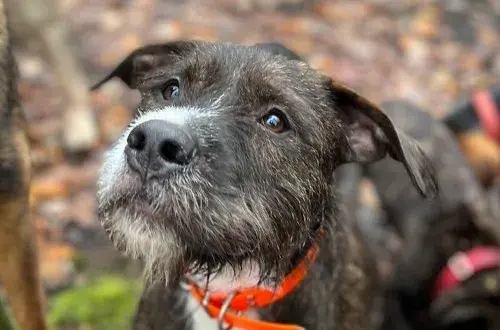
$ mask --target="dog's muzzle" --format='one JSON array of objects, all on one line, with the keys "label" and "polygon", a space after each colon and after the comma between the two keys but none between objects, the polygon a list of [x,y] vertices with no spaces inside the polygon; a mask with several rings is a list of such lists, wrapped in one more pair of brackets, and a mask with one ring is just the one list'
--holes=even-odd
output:
[{"label": "dog's muzzle", "polygon": [[161,176],[172,170],[178,169],[188,165],[192,162],[196,153],[196,144],[191,135],[178,125],[161,120],[149,120],[135,127],[129,134],[127,138],[127,145],[125,149],[126,159],[128,166],[143,177],[149,176]]}]

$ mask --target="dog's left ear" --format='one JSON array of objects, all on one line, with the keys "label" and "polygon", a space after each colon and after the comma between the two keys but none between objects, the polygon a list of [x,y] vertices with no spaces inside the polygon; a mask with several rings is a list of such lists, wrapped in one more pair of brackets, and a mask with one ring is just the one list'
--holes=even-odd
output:
[{"label": "dog's left ear", "polygon": [[166,64],[173,64],[194,49],[197,45],[203,43],[200,41],[183,41],[179,40],[163,44],[154,44],[141,47],[132,52],[105,77],[91,87],[91,91],[97,89],[114,77],[120,78],[129,88],[133,89],[137,88],[141,79],[148,74]]},{"label": "dog's left ear", "polygon": [[437,194],[438,190],[434,169],[430,160],[425,154],[416,141],[394,126],[388,116],[377,106],[348,88],[335,82],[330,82],[331,92],[336,110],[343,127],[346,127],[345,142],[341,144],[340,163],[350,163],[354,162],[364,164],[377,161],[383,158],[388,154],[394,159],[402,163],[405,167],[414,185],[423,196],[433,197]]}]

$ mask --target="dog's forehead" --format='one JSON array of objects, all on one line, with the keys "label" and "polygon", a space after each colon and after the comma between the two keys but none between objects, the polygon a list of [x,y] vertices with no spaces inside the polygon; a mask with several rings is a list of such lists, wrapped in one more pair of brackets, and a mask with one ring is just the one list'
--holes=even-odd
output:
[{"label": "dog's forehead", "polygon": [[189,57],[193,60],[206,65],[213,65],[221,68],[232,69],[259,69],[263,70],[276,69],[285,74],[289,68],[296,66],[296,61],[290,61],[283,57],[271,53],[265,49],[253,46],[249,46],[227,43],[214,43],[212,44],[203,44],[192,51]]},{"label": "dog's forehead", "polygon": [[198,47],[186,57],[183,67],[186,75],[193,80],[217,80],[217,82],[229,85],[243,84],[250,89],[254,87],[259,88],[264,84],[282,88],[294,88],[300,85],[315,85],[321,82],[321,76],[304,62],[287,59],[260,48],[224,43],[219,44],[204,44]]}]

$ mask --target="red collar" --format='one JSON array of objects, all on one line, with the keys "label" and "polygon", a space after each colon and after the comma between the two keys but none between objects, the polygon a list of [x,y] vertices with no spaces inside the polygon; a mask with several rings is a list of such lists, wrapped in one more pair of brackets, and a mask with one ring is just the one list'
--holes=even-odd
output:
[{"label": "red collar", "polygon": [[495,101],[491,92],[484,90],[478,90],[473,96],[472,102],[476,113],[478,117],[481,126],[494,141],[500,142],[500,114]]},{"label": "red collar", "polygon": [[436,279],[432,298],[435,299],[444,292],[455,288],[476,274],[482,271],[500,267],[500,248],[491,246],[487,247],[477,247],[464,252],[458,252],[449,259],[446,266],[438,275]]},{"label": "red collar", "polygon": [[[242,290],[230,295],[224,294],[213,293],[206,297],[206,293],[193,282],[190,282],[191,292],[195,299],[203,305],[210,316],[229,326],[237,329],[254,330],[305,330],[300,326],[260,321],[239,316],[240,313],[246,311],[251,308],[261,308],[269,305],[283,298],[293,291],[303,280],[308,270],[309,266],[315,260],[319,250],[317,242],[307,251],[307,255],[291,273],[285,277],[280,286],[275,290],[257,287]],[[236,313],[227,312],[229,310],[235,311]]]}]

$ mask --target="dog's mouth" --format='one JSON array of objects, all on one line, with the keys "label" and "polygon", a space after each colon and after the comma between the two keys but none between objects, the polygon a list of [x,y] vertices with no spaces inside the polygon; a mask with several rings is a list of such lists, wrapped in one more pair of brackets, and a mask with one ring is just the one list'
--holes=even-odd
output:
[{"label": "dog's mouth", "polygon": [[195,196],[195,192],[190,189],[191,182],[195,180],[201,182],[197,177],[195,171],[191,168],[178,169],[159,174],[157,171],[147,171],[140,173],[125,165],[120,172],[101,175],[98,192],[98,199],[100,207],[103,211],[112,212],[117,209],[130,209],[130,212],[136,214],[149,218],[154,218],[161,215],[162,210],[171,208],[171,204],[176,202],[176,196],[181,191],[191,191],[191,195]]}]

